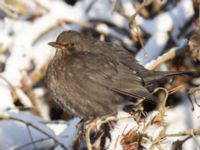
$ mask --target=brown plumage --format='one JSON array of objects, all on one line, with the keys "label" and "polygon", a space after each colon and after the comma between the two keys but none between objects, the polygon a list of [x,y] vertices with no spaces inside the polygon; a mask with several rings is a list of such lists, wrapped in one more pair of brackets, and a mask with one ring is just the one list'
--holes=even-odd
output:
[{"label": "brown plumage", "polygon": [[49,64],[46,77],[47,86],[53,97],[63,108],[80,117],[98,116],[107,115],[116,112],[120,106],[122,106],[126,100],[132,101],[146,97],[146,100],[152,102],[156,102],[157,98],[148,91],[146,87],[147,86],[156,82],[168,76],[183,74],[187,74],[187,72],[172,72],[150,71],[146,69],[136,61],[133,55],[118,45],[110,43],[93,40],[75,31],[65,31],[58,36],[56,42],[51,42],[48,44],[58,49],[54,57]]}]

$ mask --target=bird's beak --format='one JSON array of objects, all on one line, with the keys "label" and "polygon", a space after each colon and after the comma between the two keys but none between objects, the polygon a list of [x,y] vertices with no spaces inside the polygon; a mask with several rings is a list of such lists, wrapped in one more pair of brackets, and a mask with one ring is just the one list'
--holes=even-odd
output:
[{"label": "bird's beak", "polygon": [[56,42],[50,42],[47,44],[55,48],[61,48],[61,50],[64,46],[63,45]]}]

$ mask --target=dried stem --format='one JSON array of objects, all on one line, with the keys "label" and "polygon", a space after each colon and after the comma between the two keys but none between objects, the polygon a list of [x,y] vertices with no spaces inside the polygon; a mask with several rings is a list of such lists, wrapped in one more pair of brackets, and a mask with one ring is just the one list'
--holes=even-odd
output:
[{"label": "dried stem", "polygon": [[103,117],[99,119],[97,119],[87,124],[85,128],[86,132],[86,142],[88,150],[92,150],[92,147],[90,137],[90,133],[92,129],[99,125],[110,122],[110,121],[114,121],[119,120],[131,118],[134,119],[130,116],[122,117],[112,116],[110,117]]},{"label": "dried stem", "polygon": [[150,69],[148,70],[153,70],[161,64],[162,64],[167,61],[174,58],[179,54],[184,52],[184,51],[188,49],[188,44],[186,44],[180,47],[176,47],[171,49],[167,52],[163,54],[163,55],[159,57],[155,60],[152,61],[146,65],[146,68]]}]

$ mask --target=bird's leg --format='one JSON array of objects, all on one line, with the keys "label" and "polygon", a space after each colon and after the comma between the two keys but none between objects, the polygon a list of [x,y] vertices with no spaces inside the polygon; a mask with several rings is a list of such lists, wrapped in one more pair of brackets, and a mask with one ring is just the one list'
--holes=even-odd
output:
[{"label": "bird's leg", "polygon": [[85,135],[85,140],[87,147],[88,150],[92,150],[92,146],[91,142],[92,143],[90,138],[91,132],[93,129],[100,125],[111,122],[111,121],[115,121],[120,119],[127,118],[127,117],[118,118],[116,115],[117,114],[110,116],[105,116],[98,118],[100,117],[95,117],[91,118],[86,121],[81,121],[81,124],[78,125],[80,129],[81,133],[80,131],[81,135],[80,133],[81,136]]},{"label": "bird's leg", "polygon": [[91,130],[98,126],[99,125],[100,125],[114,121],[116,121],[122,119],[126,119],[130,117],[131,118],[130,116],[120,117],[119,117],[115,114],[116,115],[108,116],[104,116],[100,118],[96,118],[94,119],[93,117],[93,120],[88,120],[90,121],[86,123],[85,128],[85,133],[87,148],[88,150],[92,150],[92,146],[91,142],[90,137]]},{"label": "bird's leg", "polygon": [[84,127],[85,131],[85,135],[87,148],[88,150],[92,150],[92,146],[91,142],[90,137],[91,130],[97,126],[97,124],[98,118],[93,119],[95,118],[91,119],[93,120],[88,120],[85,125]]},{"label": "bird's leg", "polygon": [[[95,126],[95,125],[91,128],[90,126],[96,121],[94,121],[95,119],[94,118],[90,119],[86,118],[88,119],[81,119],[81,121],[75,126],[79,129],[78,134],[75,139],[73,143],[73,149],[80,149],[80,147],[81,141],[83,137],[86,137],[86,140],[87,148],[90,143],[91,146],[90,136],[90,132]],[[88,148],[88,149],[90,150],[90,148]],[[89,132],[88,130],[89,127]]]},{"label": "bird's leg", "polygon": [[80,147],[81,141],[84,136],[84,128],[86,119],[85,121],[85,119],[81,119],[77,125],[76,126],[77,130],[78,128],[78,133],[76,137],[75,138],[74,142],[73,143],[73,149],[77,150],[81,148]]},{"label": "bird's leg", "polygon": [[80,129],[78,133],[78,134],[73,142],[73,149],[76,150],[80,149],[80,147],[81,141],[83,137],[83,133]]},{"label": "bird's leg", "polygon": [[140,99],[137,99],[137,102],[133,103],[134,107],[141,107],[141,105],[144,101],[146,98],[147,97],[144,97]]},{"label": "bird's leg", "polygon": [[111,121],[115,121],[117,117],[115,116],[104,116],[100,118],[97,117],[92,119],[93,120],[88,120],[88,121],[85,125],[84,130],[85,128],[85,135],[87,148],[88,150],[92,150],[92,146],[90,136],[91,130],[98,126],[99,125],[101,126],[102,124],[109,123]]},{"label": "bird's leg", "polygon": [[143,103],[145,99],[146,101],[146,97],[142,97],[144,98],[138,99],[136,103],[133,103],[133,105],[136,109],[137,107],[137,109],[134,114],[135,115],[133,115],[135,120],[141,120],[139,119],[143,116],[146,116],[146,113],[144,111]]}]

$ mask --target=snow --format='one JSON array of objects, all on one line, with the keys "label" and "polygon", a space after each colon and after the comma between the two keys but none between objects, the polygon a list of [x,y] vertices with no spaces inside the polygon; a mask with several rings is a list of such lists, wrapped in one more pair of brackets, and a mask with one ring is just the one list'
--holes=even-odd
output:
[{"label": "snow", "polygon": [[[121,40],[125,45],[133,46],[133,40],[122,32],[118,32],[119,28],[128,31],[129,20],[117,12],[111,13],[112,1],[102,0],[95,1],[90,10],[86,12],[92,0],[83,0],[76,3],[75,6],[71,6],[59,0],[44,0],[40,1],[36,0],[28,2],[20,0],[28,8],[27,13],[21,16],[17,19],[6,17],[0,20],[0,59],[5,62],[5,70],[0,75],[0,149],[5,150],[18,148],[29,143],[29,145],[20,149],[26,149],[45,148],[49,149],[55,146],[55,140],[64,145],[65,148],[70,150],[79,130],[76,126],[80,119],[76,118],[60,123],[51,122],[49,114],[50,110],[47,102],[45,100],[46,89],[37,82],[38,74],[42,74],[38,80],[41,80],[45,73],[45,69],[50,59],[54,56],[55,50],[46,44],[55,40],[58,34],[65,30],[73,29],[79,31],[84,28],[91,27],[100,34],[109,35]],[[145,44],[139,51],[136,56],[139,62],[147,67],[150,62],[157,59],[164,52],[167,42],[172,38],[178,47],[186,44],[185,39],[178,37],[182,28],[191,18],[194,14],[193,5],[191,0],[181,0],[175,7],[165,12],[161,13],[150,19],[146,19],[139,15],[136,16],[135,21],[150,37]],[[182,132],[189,129],[196,129],[200,127],[199,122],[200,108],[196,106],[193,113],[190,109],[190,105],[185,95],[182,95],[184,101],[178,106],[167,110],[165,116],[165,120],[168,124],[167,129],[167,133],[173,133]],[[119,141],[130,131],[135,130],[147,134],[154,139],[160,134],[164,128],[163,126],[153,125],[144,132],[143,128],[145,124],[138,124],[129,114],[119,111],[118,118],[127,116],[127,118],[120,119],[114,124],[114,128],[110,132],[112,140],[106,139],[106,147],[111,150],[115,149],[119,150],[123,148]],[[126,17],[131,17],[136,11],[132,4],[132,0],[120,0]],[[38,113],[32,112],[22,111],[18,109],[15,103],[18,99],[25,108],[37,108]],[[164,149],[170,149],[171,143],[181,138],[179,137],[165,139],[163,143]],[[184,144],[184,149],[197,149],[197,145],[192,139]],[[147,122],[150,121],[159,112],[155,111],[148,115]],[[59,150],[63,149],[63,146],[58,144],[55,149]],[[94,26],[91,21],[101,21]],[[150,148],[151,144],[146,142],[146,147]],[[32,141],[42,140],[33,144]],[[113,29],[110,24],[117,28]],[[32,92],[29,91],[32,87]],[[13,92],[16,94],[14,97]]]}]

